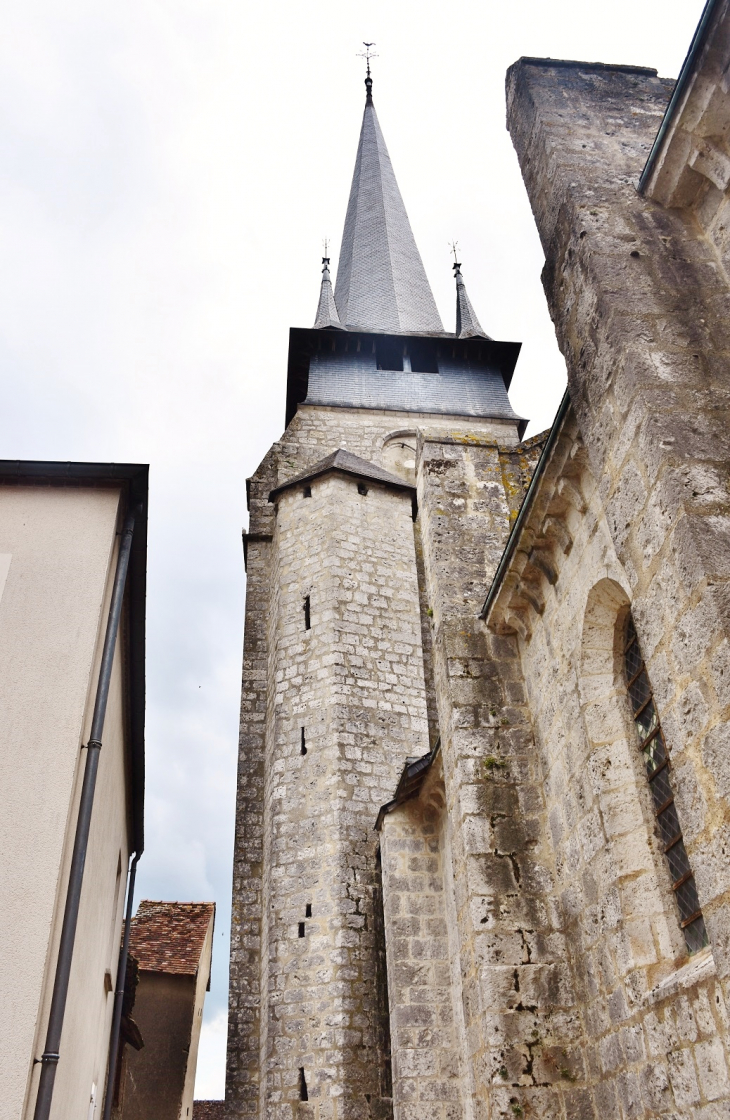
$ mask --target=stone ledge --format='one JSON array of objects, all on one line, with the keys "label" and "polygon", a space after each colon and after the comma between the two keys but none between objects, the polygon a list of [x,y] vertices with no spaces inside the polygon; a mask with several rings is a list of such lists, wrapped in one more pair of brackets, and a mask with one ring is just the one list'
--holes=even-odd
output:
[{"label": "stone ledge", "polygon": [[714,960],[711,950],[708,946],[686,964],[668,976],[652,989],[644,997],[644,1004],[653,1005],[681,991],[691,988],[696,984],[714,977],[716,973]]}]

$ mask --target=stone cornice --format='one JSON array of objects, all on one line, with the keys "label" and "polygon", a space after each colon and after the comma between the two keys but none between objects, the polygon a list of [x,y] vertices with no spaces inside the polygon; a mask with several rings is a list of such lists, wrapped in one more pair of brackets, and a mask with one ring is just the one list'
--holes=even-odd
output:
[{"label": "stone cornice", "polygon": [[582,479],[587,460],[572,408],[568,406],[549,446],[532,494],[529,508],[515,526],[515,535],[510,541],[510,552],[505,551],[506,562],[501,565],[489,596],[484,619],[490,629],[499,633],[518,633],[529,642],[536,617],[543,613],[549,588],[557,583],[564,558],[572,549],[573,537],[570,526],[571,514],[582,515],[588,509]]}]

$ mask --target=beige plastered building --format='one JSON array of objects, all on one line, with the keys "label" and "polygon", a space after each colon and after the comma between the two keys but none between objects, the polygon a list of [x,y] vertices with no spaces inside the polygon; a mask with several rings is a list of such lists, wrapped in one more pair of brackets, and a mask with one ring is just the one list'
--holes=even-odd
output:
[{"label": "beige plastered building", "polygon": [[132,852],[142,853],[143,841],[144,739],[144,648],[147,468],[89,464],[0,462],[0,760],[2,877],[0,881],[0,990],[2,1001],[0,1052],[0,1116],[5,1120],[28,1120],[33,1114],[57,959],[82,782],[122,525],[131,508],[137,510],[119,633],[115,650],[51,1114],[55,1120],[101,1116],[128,863]]}]

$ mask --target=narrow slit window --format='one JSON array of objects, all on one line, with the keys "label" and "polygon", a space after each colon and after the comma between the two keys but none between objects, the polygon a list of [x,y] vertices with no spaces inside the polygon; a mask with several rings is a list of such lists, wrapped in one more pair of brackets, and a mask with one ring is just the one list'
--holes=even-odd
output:
[{"label": "narrow slit window", "polygon": [[310,596],[306,596],[304,600],[304,606],[303,604],[304,613],[305,629],[307,630],[311,629],[311,617]]},{"label": "narrow slit window", "polygon": [[305,918],[312,918],[312,903],[307,903],[305,907]]},{"label": "narrow slit window", "polygon": [[303,726],[301,729],[300,754],[304,757],[307,753],[306,738],[305,732],[305,728]]},{"label": "narrow slit window", "polygon": [[311,486],[306,484],[303,488],[303,498],[311,498],[312,495]]},{"label": "narrow slit window", "polygon": [[639,745],[652,795],[654,813],[657,823],[658,834],[666,859],[679,913],[679,919],[688,951],[693,953],[709,944],[694,879],[683,840],[681,828],[675,805],[671,776],[671,764],[659,720],[647,671],[643,661],[633,621],[629,614],[627,623],[624,656],[627,689]]},{"label": "narrow slit window", "polygon": [[298,938],[305,938],[305,922],[301,921],[298,925]]},{"label": "narrow slit window", "polygon": [[358,485],[358,493],[363,496],[367,496],[368,492],[368,488],[366,484],[361,481]]},{"label": "narrow slit window", "polygon": [[304,1068],[300,1066],[299,1071],[299,1099],[302,1101],[308,1101],[308,1092],[305,1075]]}]

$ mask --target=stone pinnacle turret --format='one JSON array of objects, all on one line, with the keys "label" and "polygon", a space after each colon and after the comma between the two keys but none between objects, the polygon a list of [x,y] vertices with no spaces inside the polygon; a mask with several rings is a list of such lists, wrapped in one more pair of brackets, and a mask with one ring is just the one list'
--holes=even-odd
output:
[{"label": "stone pinnacle turret", "polygon": [[331,328],[342,329],[334,299],[329,268],[330,258],[326,256],[322,258],[322,277],[320,293],[316,316],[313,328]]},{"label": "stone pinnacle turret", "polygon": [[453,266],[456,284],[456,337],[461,338],[470,338],[475,337],[489,339],[490,337],[482,329],[469,299],[461,271],[461,264],[455,261]]}]

